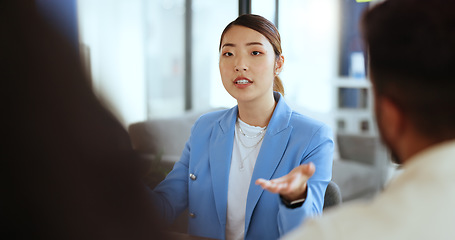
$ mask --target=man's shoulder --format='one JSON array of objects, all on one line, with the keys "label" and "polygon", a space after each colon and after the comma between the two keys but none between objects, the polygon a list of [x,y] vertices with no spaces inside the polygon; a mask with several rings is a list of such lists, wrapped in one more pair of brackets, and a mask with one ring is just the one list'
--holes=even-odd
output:
[{"label": "man's shoulder", "polygon": [[330,209],[330,211],[324,212],[323,216],[310,219],[307,220],[295,230],[285,236],[282,240],[310,239],[341,240],[379,239],[374,233],[379,229],[383,229],[383,226],[378,225],[374,220],[380,215],[370,214],[375,211],[373,207],[365,202],[353,202],[349,203],[345,203],[340,207]]}]

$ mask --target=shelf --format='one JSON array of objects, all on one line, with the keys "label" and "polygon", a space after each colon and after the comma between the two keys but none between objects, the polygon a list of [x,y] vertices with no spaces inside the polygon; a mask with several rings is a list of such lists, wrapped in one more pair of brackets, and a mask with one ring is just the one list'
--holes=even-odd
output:
[{"label": "shelf", "polygon": [[364,79],[346,78],[338,78],[334,83],[335,87],[357,88],[369,88],[371,87],[371,83],[368,79]]}]

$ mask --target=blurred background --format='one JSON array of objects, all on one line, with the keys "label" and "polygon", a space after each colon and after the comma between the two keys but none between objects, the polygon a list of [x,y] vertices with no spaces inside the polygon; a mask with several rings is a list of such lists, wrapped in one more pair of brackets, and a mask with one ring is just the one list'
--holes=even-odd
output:
[{"label": "blurred background", "polygon": [[393,174],[395,167],[390,165],[387,152],[380,142],[374,121],[371,87],[368,78],[367,63],[368,55],[362,44],[358,25],[362,12],[379,1],[374,1],[363,3],[352,0],[115,0],[36,0],[43,13],[55,27],[63,31],[79,50],[93,89],[129,132],[135,149],[143,154],[166,163],[164,173],[177,161],[190,132],[191,125],[200,114],[217,109],[233,107],[237,102],[223,89],[218,67],[220,36],[225,26],[240,14],[247,13],[259,14],[274,22],[280,31],[285,65],[280,75],[284,84],[286,101],[296,111],[324,122],[333,129],[336,148],[333,173],[335,182],[340,186],[344,200],[370,197],[379,191]]},{"label": "blurred background", "polygon": [[[371,104],[365,98],[369,97],[369,85],[365,78],[364,56],[357,29],[358,19],[362,11],[370,3],[358,3],[354,0],[252,0],[248,1],[204,0],[75,0],[76,4],[79,40],[84,56],[89,63],[89,69],[94,89],[104,95],[125,125],[151,118],[160,118],[180,115],[187,111],[203,111],[219,107],[232,107],[237,103],[225,90],[222,85],[218,67],[219,54],[218,49],[221,32],[227,24],[236,18],[242,11],[262,15],[276,24],[280,31],[285,59],[285,66],[281,75],[285,88],[287,102],[298,111],[314,115],[336,128],[340,107],[351,108],[353,113],[359,112],[357,108],[368,110]],[[375,131],[369,114],[366,110],[364,115],[359,116],[369,128],[362,131]],[[337,127],[351,128],[351,122],[347,119]],[[349,88],[353,87],[361,90],[360,93],[343,87]],[[362,130],[361,126],[352,126],[352,130]],[[350,68],[355,68],[355,72],[350,72]],[[353,95],[348,99],[347,94]]]}]

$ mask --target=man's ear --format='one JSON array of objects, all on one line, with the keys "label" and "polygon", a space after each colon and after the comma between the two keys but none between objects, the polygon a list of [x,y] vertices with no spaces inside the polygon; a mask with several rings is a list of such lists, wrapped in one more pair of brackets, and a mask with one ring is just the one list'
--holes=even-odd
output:
[{"label": "man's ear", "polygon": [[386,97],[381,97],[375,100],[378,101],[377,106],[378,116],[379,117],[378,121],[381,121],[383,135],[387,135],[383,137],[385,137],[391,141],[396,140],[394,141],[400,140],[405,130],[405,122],[404,115],[402,111],[395,102]]}]

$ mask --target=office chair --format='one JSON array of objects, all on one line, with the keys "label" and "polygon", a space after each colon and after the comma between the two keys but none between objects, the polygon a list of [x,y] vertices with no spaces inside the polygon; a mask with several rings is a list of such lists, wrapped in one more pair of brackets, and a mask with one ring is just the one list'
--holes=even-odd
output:
[{"label": "office chair", "polygon": [[342,201],[341,192],[339,187],[335,182],[331,181],[330,181],[328,185],[325,193],[324,200],[323,210],[325,210],[331,207],[338,205],[340,205]]}]

